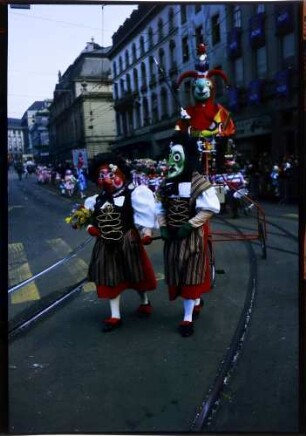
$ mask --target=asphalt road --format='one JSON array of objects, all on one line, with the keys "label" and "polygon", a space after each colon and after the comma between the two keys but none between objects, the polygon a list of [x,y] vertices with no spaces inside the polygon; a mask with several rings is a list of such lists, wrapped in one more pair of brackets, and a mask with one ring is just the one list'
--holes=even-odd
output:
[{"label": "asphalt road", "polygon": [[[109,334],[101,333],[101,321],[109,314],[107,301],[98,300],[93,290],[83,290],[61,308],[9,344],[10,432],[23,434],[100,433],[189,432],[201,405],[213,383],[236,328],[245,302],[251,265],[248,257],[247,243],[242,241],[215,243],[215,250],[218,273],[215,288],[206,296],[204,309],[196,325],[195,335],[189,338],[181,338],[177,332],[177,325],[182,316],[182,304],[180,300],[169,302],[163,279],[161,251],[162,243],[158,241],[147,247],[159,280],[158,288],[152,295],[153,314],[150,319],[138,319],[135,314],[138,303],[137,295],[131,290],[125,292],[122,299],[123,327]],[[253,243],[256,255],[257,271],[256,296],[250,323],[238,361],[233,369],[217,410],[203,432],[296,432],[298,428],[298,298],[297,211],[295,206],[265,204],[267,219],[281,228],[268,226],[268,259],[262,260],[258,240]],[[32,220],[29,229],[40,229],[28,238],[26,231],[21,231],[18,219],[27,222],[33,214],[8,217],[11,224],[10,241],[16,242],[24,239],[29,250],[37,244],[33,261],[47,265],[51,257],[41,259],[38,252],[49,237],[70,241],[67,226],[61,218],[70,208],[70,200],[59,197],[48,189],[35,185],[37,197],[46,202],[42,214]],[[254,221],[250,216],[234,220],[244,232],[254,229]],[[213,229],[231,230],[227,223],[218,218],[213,221]],[[10,205],[16,206],[27,197],[30,211],[35,201],[25,194]],[[15,212],[24,210],[17,207]]]}]

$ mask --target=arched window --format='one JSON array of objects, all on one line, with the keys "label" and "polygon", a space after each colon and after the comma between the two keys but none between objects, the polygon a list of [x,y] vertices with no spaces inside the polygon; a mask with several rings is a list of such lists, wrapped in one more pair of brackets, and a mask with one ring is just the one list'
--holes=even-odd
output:
[{"label": "arched window", "polygon": [[148,31],[148,43],[149,49],[152,49],[154,44],[153,35],[153,31],[151,27],[150,27]]},{"label": "arched window", "polygon": [[160,18],[158,22],[158,40],[161,41],[163,39],[164,35],[164,27],[163,20]]},{"label": "arched window", "polygon": [[119,72],[122,72],[123,68],[122,58],[120,55],[119,60]]}]

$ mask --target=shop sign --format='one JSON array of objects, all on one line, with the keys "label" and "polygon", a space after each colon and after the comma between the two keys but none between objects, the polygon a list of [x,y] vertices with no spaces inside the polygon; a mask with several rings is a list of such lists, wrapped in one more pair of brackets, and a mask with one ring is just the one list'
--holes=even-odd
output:
[{"label": "shop sign", "polygon": [[239,138],[244,137],[255,136],[270,133],[271,131],[271,117],[268,115],[260,116],[238,121],[235,122],[236,130],[236,137]]}]

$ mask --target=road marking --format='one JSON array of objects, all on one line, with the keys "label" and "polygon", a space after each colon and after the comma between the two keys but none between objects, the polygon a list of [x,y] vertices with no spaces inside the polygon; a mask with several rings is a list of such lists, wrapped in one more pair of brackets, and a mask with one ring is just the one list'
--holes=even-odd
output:
[{"label": "road marking", "polygon": [[[8,268],[9,284],[10,287],[22,282],[29,278],[33,276],[29,265],[24,247],[22,243],[14,243],[8,245],[8,256],[9,264]],[[39,291],[35,283],[36,282],[32,282],[15,292],[11,296],[11,304],[18,304],[26,302],[40,299]]]},{"label": "road marking", "polygon": [[281,216],[289,218],[293,218],[297,219],[299,216],[299,214],[298,213],[286,213]]},{"label": "road marking", "polygon": [[[67,269],[73,276],[74,282],[78,282],[82,280],[87,276],[88,268],[88,264],[82,259],[75,255],[70,261],[65,264],[65,270]],[[72,251],[70,246],[61,238],[52,239],[47,241],[48,244],[57,255],[61,258],[65,257]]]}]

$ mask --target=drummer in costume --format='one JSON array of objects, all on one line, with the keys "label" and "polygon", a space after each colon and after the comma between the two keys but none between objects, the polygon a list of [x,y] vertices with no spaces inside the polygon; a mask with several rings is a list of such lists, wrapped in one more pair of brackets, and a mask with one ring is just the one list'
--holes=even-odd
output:
[{"label": "drummer in costume", "polygon": [[174,300],[178,297],[183,298],[184,316],[179,325],[179,331],[182,336],[189,336],[193,334],[194,328],[193,317],[199,313],[203,304],[201,298],[202,294],[210,291],[210,270],[207,241],[208,235],[208,220],[216,213],[220,212],[220,204],[214,188],[210,183],[201,173],[197,140],[187,135],[180,135],[171,143],[168,164],[169,169],[167,177],[162,183],[157,193],[157,201],[156,210],[161,236],[164,241],[164,258],[165,280],[168,285],[169,299]]},{"label": "drummer in costume", "polygon": [[88,233],[96,238],[89,266],[88,279],[95,282],[98,297],[109,299],[111,316],[104,320],[104,326],[103,331],[108,332],[121,326],[120,298],[123,291],[129,288],[136,290],[140,297],[140,305],[137,311],[139,315],[147,316],[151,314],[152,309],[147,292],[156,289],[157,285],[156,279],[151,262],[143,246],[150,244],[152,240],[152,230],[156,224],[154,195],[147,187],[142,185],[137,187],[130,183],[129,170],[124,161],[116,161],[113,158],[99,167],[98,179],[97,183],[101,189],[101,193],[85,199],[84,207],[93,211],[93,223],[87,227]]}]

